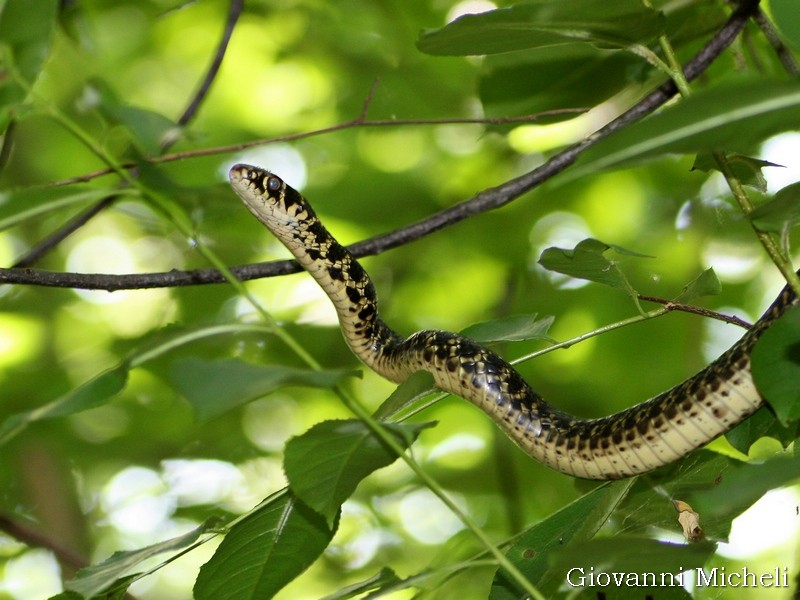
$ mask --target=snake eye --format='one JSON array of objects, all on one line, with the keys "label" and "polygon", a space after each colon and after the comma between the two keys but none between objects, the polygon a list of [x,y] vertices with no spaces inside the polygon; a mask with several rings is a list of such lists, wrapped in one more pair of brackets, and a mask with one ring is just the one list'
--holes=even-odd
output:
[{"label": "snake eye", "polygon": [[266,186],[265,186],[268,191],[274,192],[279,190],[282,184],[281,180],[275,176],[269,176],[266,181]]}]

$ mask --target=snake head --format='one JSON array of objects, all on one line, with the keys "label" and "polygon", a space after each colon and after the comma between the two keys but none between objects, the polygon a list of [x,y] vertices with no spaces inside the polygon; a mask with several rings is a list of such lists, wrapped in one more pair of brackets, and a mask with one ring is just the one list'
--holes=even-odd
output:
[{"label": "snake head", "polygon": [[315,216],[312,209],[301,195],[276,175],[262,168],[244,164],[236,164],[230,169],[229,176],[231,186],[251,212],[255,216],[274,233],[274,226],[294,226],[299,222]]},{"label": "snake head", "polygon": [[279,177],[264,169],[246,164],[236,164],[230,169],[229,176],[231,184],[236,192],[246,201],[244,193],[248,195],[256,194],[265,198],[270,197],[278,200],[283,195],[283,191],[287,186]]}]

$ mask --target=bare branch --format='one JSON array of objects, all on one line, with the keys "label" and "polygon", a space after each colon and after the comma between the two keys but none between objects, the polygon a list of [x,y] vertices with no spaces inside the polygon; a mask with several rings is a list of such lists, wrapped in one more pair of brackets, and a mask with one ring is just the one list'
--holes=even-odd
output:
[{"label": "bare branch", "polygon": [[800,76],[800,67],[790,51],[782,41],[768,17],[760,8],[755,14],[754,19],[769,43],[775,52],[787,73],[794,77]]},{"label": "bare branch", "polygon": [[[426,119],[366,119],[364,111],[368,107],[373,87],[365,100],[365,106],[356,118],[315,130],[253,140],[230,145],[196,149],[170,153],[142,159],[149,164],[159,164],[192,158],[237,152],[255,147],[304,139],[353,128],[368,127],[432,126],[450,124],[483,124],[494,125],[532,123],[546,117],[565,115],[578,115],[586,112],[587,108],[564,108],[551,110],[529,115],[510,117],[477,117]],[[85,182],[113,172],[109,167],[78,176],[49,182],[41,186],[45,188],[56,187]],[[127,162],[120,165],[124,168],[129,169],[135,168],[138,163]]]},{"label": "bare branch", "polygon": [[[244,0],[231,0],[227,18],[221,39],[214,57],[202,82],[184,112],[178,120],[178,125],[183,126],[190,122],[196,113],[211,87],[217,75],[223,60],[234,29],[243,9]],[[171,140],[163,145],[164,150],[176,140]]]},{"label": "bare branch", "polygon": [[[605,137],[654,111],[678,92],[671,81],[660,86],[631,108],[587,138],[560,152],[532,171],[493,188],[482,191],[472,198],[402,228],[354,244],[350,248],[356,257],[374,255],[412,241],[477,214],[503,206],[558,174],[572,164],[582,152]],[[0,269],[0,283],[10,283],[88,289],[116,290],[182,286],[224,282],[224,278],[214,269],[206,269],[193,271],[120,275],[63,273],[28,270]],[[746,0],[740,4],[723,27],[713,37],[684,67],[686,80],[693,80],[705,70],[732,42],[758,7],[758,0]],[[243,280],[280,275],[299,271],[300,267],[293,261],[272,262],[232,267],[233,273]],[[315,135],[342,128],[342,124],[311,133]],[[295,134],[281,139],[296,139],[303,134]]]},{"label": "bare branch", "polygon": [[745,329],[750,329],[752,324],[738,317],[726,314],[700,307],[686,304],[667,299],[639,294],[638,297],[641,300],[662,304],[667,311],[680,311],[698,315],[718,320],[741,327]]},{"label": "bare branch", "polygon": [[[218,73],[235,26],[242,12],[244,0],[232,0],[221,39],[216,52],[203,80],[189,102],[183,113],[177,121],[178,125],[182,127],[189,123],[196,114],[202,102],[205,98]],[[37,244],[15,263],[12,268],[18,268],[31,266],[70,235],[87,223],[95,216],[113,204],[117,197],[113,195],[100,201],[59,228]],[[162,151],[167,149],[181,138],[176,135],[166,139],[162,145]],[[2,168],[3,152],[0,152],[0,168]],[[88,181],[94,177],[81,180]],[[97,173],[108,173],[103,170]],[[4,144],[3,150],[7,149]]]}]

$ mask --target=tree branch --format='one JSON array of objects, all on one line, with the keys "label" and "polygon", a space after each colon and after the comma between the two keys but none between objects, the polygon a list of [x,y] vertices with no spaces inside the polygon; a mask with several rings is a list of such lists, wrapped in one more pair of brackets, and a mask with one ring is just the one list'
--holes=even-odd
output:
[{"label": "tree branch", "polygon": [[[221,39],[216,52],[204,78],[177,122],[180,127],[184,127],[193,119],[206,96],[218,73],[235,26],[242,12],[244,0],[232,0]],[[111,195],[90,207],[53,232],[33,247],[11,267],[18,268],[31,266],[70,235],[87,223],[95,216],[113,204],[118,196]],[[162,152],[170,147],[180,139],[180,135],[174,135],[164,140],[161,147]],[[3,157],[0,150],[0,168],[2,168]]]},{"label": "tree branch", "polygon": [[[5,514],[0,514],[0,530],[17,540],[31,547],[39,547],[51,551],[60,564],[70,571],[74,572],[89,565],[88,561],[82,556],[70,549],[52,540],[38,530],[14,520]],[[124,600],[136,600],[132,594],[125,592]]]},{"label": "tree branch", "polygon": [[[183,113],[177,122],[179,126],[184,126],[194,118],[201,104],[207,95],[218,73],[223,60],[234,29],[243,9],[244,0],[231,0],[225,26],[217,50],[202,82]],[[169,147],[175,140],[164,143],[163,149]]]},{"label": "tree branch", "polygon": [[794,77],[800,76],[800,66],[794,58],[792,54],[783,42],[768,17],[763,10],[759,9],[754,16],[754,20],[773,49],[784,68],[788,74]]},{"label": "tree branch", "polygon": [[[588,137],[557,154],[535,169],[496,187],[484,190],[472,198],[402,228],[354,244],[349,248],[356,257],[373,255],[410,242],[470,217],[505,205],[566,169],[588,148],[602,139],[657,109],[677,93],[674,83],[669,81],[659,87],[618,117]],[[123,275],[60,273],[31,270],[0,269],[0,283],[7,283],[87,289],[117,290],[183,286],[225,282],[223,276],[214,269]],[[686,80],[693,80],[705,70],[732,42],[758,7],[758,0],[745,0],[739,5],[725,24],[711,39],[684,67]],[[232,267],[231,271],[242,280],[281,275],[299,271],[300,267],[293,261],[275,261]]]},{"label": "tree branch", "polygon": [[685,312],[717,320],[747,329],[751,328],[752,324],[738,317],[722,313],[701,307],[686,304],[667,299],[639,294],[638,299],[646,301],[660,304],[668,311],[678,311]]},{"label": "tree branch", "polygon": [[[145,158],[143,161],[149,164],[159,164],[192,158],[239,152],[250,148],[272,144],[290,142],[349,129],[364,127],[382,127],[427,126],[449,124],[472,124],[495,125],[530,123],[535,122],[545,117],[568,114],[577,115],[587,112],[587,108],[565,108],[549,110],[534,114],[511,117],[480,117],[421,119],[366,119],[365,109],[369,106],[372,90],[365,100],[364,108],[356,118],[337,123],[333,125],[311,131],[300,132],[248,141],[230,145],[196,149],[170,153]],[[80,175],[50,182],[41,186],[45,188],[58,187],[79,183],[85,183],[101,176],[112,174],[113,170],[108,167]],[[119,165],[126,169],[133,169],[139,164],[131,161]]]}]

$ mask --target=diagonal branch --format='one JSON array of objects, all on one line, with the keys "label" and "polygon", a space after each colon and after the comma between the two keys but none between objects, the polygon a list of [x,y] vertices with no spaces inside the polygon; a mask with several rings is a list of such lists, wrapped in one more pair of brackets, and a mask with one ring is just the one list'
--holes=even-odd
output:
[{"label": "diagonal branch", "polygon": [[784,68],[788,74],[794,77],[800,76],[800,66],[794,58],[792,54],[780,38],[768,16],[764,12],[763,10],[759,9],[754,16],[754,20],[773,49]]},{"label": "diagonal branch", "polygon": [[[221,39],[213,59],[204,78],[181,117],[177,121],[178,125],[184,126],[194,118],[201,104],[207,95],[220,69],[236,24],[243,10],[244,0],[231,0],[225,25]],[[165,149],[175,142],[169,140],[161,149]]]},{"label": "diagonal branch", "polygon": [[[669,81],[656,89],[628,110],[590,136],[555,155],[535,169],[496,187],[484,190],[472,198],[402,228],[353,244],[350,249],[356,257],[374,255],[415,240],[477,214],[501,207],[553,177],[574,163],[580,154],[600,140],[659,108],[678,92],[673,82]],[[214,269],[123,275],[59,273],[29,270],[0,269],[0,282],[70,288],[115,290],[182,286],[225,282],[223,276]],[[694,80],[728,47],[757,9],[759,0],[745,0],[737,8],[726,23],[713,37],[683,68],[687,80]],[[276,261],[232,267],[231,271],[242,280],[281,275],[299,271],[300,267],[293,261]]]},{"label": "diagonal branch", "polygon": [[[180,127],[187,125],[195,116],[200,106],[207,95],[219,71],[235,26],[242,12],[244,0],[231,0],[230,6],[222,36],[215,54],[204,78],[177,122]],[[90,207],[53,232],[33,247],[23,256],[16,261],[12,268],[29,267],[54,248],[70,235],[113,204],[118,197],[111,195]],[[165,139],[161,147],[162,152],[166,150],[179,140],[181,136],[175,135]],[[0,151],[0,166],[2,163],[2,151]]]}]

